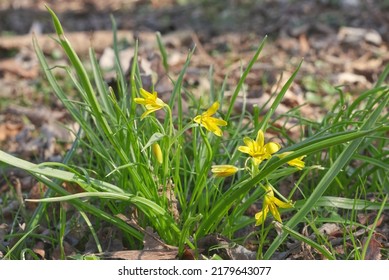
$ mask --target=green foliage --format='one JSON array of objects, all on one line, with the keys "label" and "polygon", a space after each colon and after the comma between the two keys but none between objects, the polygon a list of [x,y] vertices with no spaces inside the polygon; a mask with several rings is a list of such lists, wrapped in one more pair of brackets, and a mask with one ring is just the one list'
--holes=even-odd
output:
[{"label": "green foliage", "polygon": [[[228,122],[222,138],[210,132],[210,125],[194,123],[193,118],[208,112],[183,86],[183,80],[194,50],[188,54],[187,60],[177,79],[173,80],[174,88],[169,100],[158,100],[157,95],[143,96],[137,56],[137,44],[129,81],[124,75],[119,61],[115,27],[114,31],[115,67],[117,74],[117,93],[105,83],[93,49],[89,51],[91,70],[90,75],[64,34],[61,24],[54,12],[49,9],[58,37],[58,42],[70,63],[63,68],[79,95],[74,98],[68,95],[60,85],[35,38],[33,44],[43,71],[54,92],[80,127],[75,143],[61,164],[53,163],[33,164],[0,151],[0,161],[27,171],[50,188],[44,198],[37,201],[39,205],[28,224],[25,235],[6,253],[5,258],[16,258],[24,249],[24,243],[36,229],[45,213],[47,203],[67,201],[79,211],[90,231],[100,252],[101,246],[96,233],[98,229],[90,219],[108,222],[121,230],[131,249],[142,248],[143,233],[140,228],[152,227],[166,244],[178,246],[181,254],[185,245],[195,249],[197,239],[216,232],[234,238],[237,231],[255,223],[255,219],[245,214],[251,205],[264,199],[265,208],[267,195],[264,185],[273,185],[274,193],[288,204],[294,192],[303,197],[294,203],[294,207],[282,210],[289,215],[284,224],[274,224],[283,231],[273,241],[267,240],[275,225],[263,222],[255,231],[263,242],[258,248],[258,257],[268,259],[282,246],[289,235],[312,246],[328,259],[338,258],[335,252],[323,249],[328,243],[320,244],[300,234],[297,228],[307,222],[315,232],[320,225],[316,218],[323,208],[357,211],[378,210],[378,216],[389,207],[387,200],[388,190],[388,137],[389,125],[387,108],[389,89],[384,83],[389,67],[384,72],[374,88],[362,94],[348,105],[344,99],[342,91],[338,90],[339,100],[321,121],[306,120],[299,115],[298,110],[292,110],[283,116],[275,116],[274,113],[297,74],[301,63],[277,95],[266,114],[260,119],[261,110],[257,106],[252,113],[243,108],[243,116],[234,116],[234,101],[241,92],[246,77],[257,60],[265,44],[264,39],[245,69],[230,100],[224,100],[224,83],[218,93],[213,85],[210,100],[222,103],[230,102],[226,110],[220,108],[210,120],[215,126],[221,118]],[[285,147],[271,152],[258,166],[252,163],[252,155],[246,157],[238,150],[251,136],[268,129],[278,132],[280,138],[285,139]],[[290,138],[288,129],[274,125],[274,121],[282,117],[297,119],[302,132],[300,142]],[[231,178],[212,176],[210,170],[213,165],[230,165],[239,166]],[[289,198],[284,198],[276,187],[297,171],[300,179],[290,189]],[[60,211],[58,222],[58,242],[62,257],[66,258],[63,246],[66,224],[66,215]],[[357,189],[377,193],[380,201],[372,202],[365,197],[354,197]],[[157,40],[165,70],[169,73],[167,52],[158,33]],[[151,113],[141,120],[141,109],[152,110],[158,105],[165,115],[163,120]],[[71,194],[60,185],[64,181],[79,185],[84,192]],[[187,112],[183,112],[182,103],[183,94],[195,103]],[[137,227],[132,227],[118,217],[120,213],[136,219]],[[153,148],[156,143],[161,148],[162,160],[157,160]],[[296,168],[292,163],[304,156],[305,168]],[[357,252],[363,258],[366,253],[366,246]],[[346,218],[340,223],[351,223]],[[76,154],[79,148],[83,154]]]}]

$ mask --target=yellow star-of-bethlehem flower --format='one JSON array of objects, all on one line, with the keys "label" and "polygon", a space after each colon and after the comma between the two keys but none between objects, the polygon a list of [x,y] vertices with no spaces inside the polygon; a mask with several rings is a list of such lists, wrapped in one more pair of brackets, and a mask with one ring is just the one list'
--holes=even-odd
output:
[{"label": "yellow star-of-bethlehem flower", "polygon": [[[296,167],[297,169],[302,170],[305,166],[305,162],[304,164],[303,158],[307,156],[305,155],[298,157],[292,160],[287,162],[290,166]],[[291,151],[289,152],[285,152],[278,155],[277,156],[282,159],[283,158],[287,156],[292,153],[294,153]]]},{"label": "yellow star-of-bethlehem flower", "polygon": [[166,106],[167,106],[161,99],[157,97],[157,92],[153,91],[153,93],[148,92],[142,88],[140,88],[140,93],[142,97],[143,98],[134,98],[135,103],[143,105],[146,107],[146,111],[141,115],[141,119],[145,118],[148,115],[153,112],[161,109]]},{"label": "yellow star-of-bethlehem flower", "polygon": [[195,122],[206,128],[209,131],[220,137],[222,136],[222,131],[219,126],[226,126],[227,122],[221,119],[219,119],[212,117],[217,111],[220,105],[219,102],[215,101],[207,111],[202,114],[197,116],[194,118],[194,122]]},{"label": "yellow star-of-bethlehem flower", "polygon": [[274,196],[274,192],[271,186],[267,185],[265,188],[266,192],[264,199],[262,211],[256,213],[255,218],[256,222],[256,226],[261,225],[265,220],[269,211],[271,212],[271,213],[278,222],[282,223],[281,217],[277,207],[284,208],[289,208],[293,207],[292,203],[290,202],[284,202],[280,200]]},{"label": "yellow star-of-bethlehem flower", "polygon": [[270,142],[266,144],[264,144],[264,134],[262,130],[258,130],[257,137],[255,141],[252,139],[248,137],[244,137],[244,139],[243,140],[246,146],[240,146],[239,145],[238,150],[243,153],[249,154],[254,162],[254,164],[259,165],[262,161],[266,159],[270,159],[272,154],[276,153],[281,147],[278,143],[272,142]]},{"label": "yellow star-of-bethlehem flower", "polygon": [[211,171],[214,175],[216,177],[226,177],[234,175],[240,169],[232,165],[213,165],[211,169]]}]

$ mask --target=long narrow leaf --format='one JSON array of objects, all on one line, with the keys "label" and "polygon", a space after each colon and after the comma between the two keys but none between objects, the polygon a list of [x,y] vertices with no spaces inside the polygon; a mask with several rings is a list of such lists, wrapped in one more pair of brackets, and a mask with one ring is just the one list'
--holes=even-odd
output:
[{"label": "long narrow leaf", "polygon": [[284,97],[287,91],[290,87],[292,83],[297,75],[303,62],[304,61],[301,61],[292,75],[285,84],[277,95],[270,108],[259,125],[259,129],[266,130],[266,127],[269,120],[274,113]]},{"label": "long narrow leaf", "polygon": [[235,202],[236,197],[241,197],[241,195],[246,193],[258,183],[265,178],[275,170],[282,165],[296,157],[316,152],[332,146],[341,144],[356,139],[360,139],[374,132],[376,130],[367,130],[365,131],[357,131],[344,134],[333,137],[332,140],[325,138],[321,140],[312,141],[311,145],[308,145],[289,155],[281,159],[277,159],[274,157],[270,160],[265,169],[253,178],[244,182],[244,183],[228,190],[218,202],[214,206],[208,218],[202,221],[197,231],[199,235],[207,234],[213,228],[217,226],[218,222],[224,217],[229,206]]},{"label": "long narrow leaf", "polygon": [[[342,169],[355,153],[358,148],[362,142],[364,138],[358,138],[349,143],[328,171],[323,177],[311,195],[307,200],[303,207],[287,222],[286,226],[292,229],[306,217],[311,210],[316,204],[316,203],[324,193],[330,184],[332,182]],[[382,111],[385,107],[389,98],[389,94],[379,105],[371,115],[365,122],[361,128],[362,129],[368,129],[374,126]],[[287,237],[288,233],[284,232],[275,239],[270,246],[264,255],[264,259],[268,259],[273,255],[275,251]]]},{"label": "long narrow leaf", "polygon": [[[315,202],[315,207],[332,207],[340,209],[359,210],[380,210],[382,203],[359,199],[354,199],[339,197],[322,196]],[[303,207],[307,201],[305,198],[304,200],[300,200],[295,202],[294,208],[299,209]],[[389,204],[383,206],[385,210],[389,210]]]},{"label": "long narrow leaf", "polygon": [[247,76],[258,59],[259,56],[265,44],[267,37],[265,37],[261,42],[258,47],[254,55],[247,66],[247,67],[243,73],[233,94],[230,101],[228,102],[230,103],[225,119],[229,119],[231,114],[234,107],[235,101],[240,91]]}]

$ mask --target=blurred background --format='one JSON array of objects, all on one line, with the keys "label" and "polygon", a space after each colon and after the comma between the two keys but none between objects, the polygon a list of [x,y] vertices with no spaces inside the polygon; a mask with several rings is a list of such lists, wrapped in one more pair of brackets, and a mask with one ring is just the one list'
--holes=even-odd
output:
[{"label": "blurred background", "polygon": [[[260,42],[267,36],[267,41],[258,61],[246,79],[245,86],[248,107],[265,102],[290,76],[303,58],[304,62],[294,82],[288,91],[277,113],[281,114],[300,105],[302,117],[319,119],[338,97],[337,85],[351,98],[370,88],[389,61],[389,1],[357,0],[196,0],[72,0],[68,1],[50,0],[0,0],[0,148],[13,149],[7,139],[21,132],[24,124],[19,118],[27,112],[37,120],[34,125],[40,126],[52,112],[64,112],[42,75],[31,43],[33,34],[37,37],[40,45],[53,66],[66,64],[62,53],[51,36],[53,28],[45,3],[56,12],[65,30],[67,37],[83,60],[88,64],[88,48],[93,47],[96,51],[107,83],[113,80],[112,22],[111,15],[115,19],[119,31],[120,57],[124,71],[128,68],[134,51],[135,39],[139,40],[139,57],[147,88],[154,86],[163,99],[171,92],[172,85],[163,68],[156,38],[156,32],[160,32],[168,53],[169,75],[175,78],[181,70],[190,50],[196,48],[184,80],[185,87],[197,96],[207,96],[211,87],[220,88],[226,76],[226,100],[235,87],[244,67],[252,57]],[[63,86],[71,96],[74,92],[64,76]],[[243,102],[241,95],[235,104],[238,114]],[[46,116],[36,117],[37,112],[43,112],[42,107],[47,111]],[[22,124],[14,126],[9,126],[10,121]]]}]

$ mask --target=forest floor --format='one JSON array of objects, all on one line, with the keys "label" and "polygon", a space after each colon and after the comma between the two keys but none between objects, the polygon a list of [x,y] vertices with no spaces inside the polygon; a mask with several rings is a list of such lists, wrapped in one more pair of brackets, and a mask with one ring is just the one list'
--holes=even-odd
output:
[{"label": "forest floor", "polygon": [[[245,88],[247,100],[241,96],[237,99],[236,108],[237,112],[244,101],[248,107],[265,102],[291,75],[303,58],[302,67],[278,109],[278,115],[299,106],[303,117],[309,119],[320,119],[339,97],[339,87],[347,98],[356,98],[363,90],[371,89],[384,68],[389,62],[389,4],[387,0],[378,5],[375,1],[312,1],[308,0],[294,1],[281,0],[273,1],[236,0],[224,1],[187,1],[75,0],[65,1],[47,0],[2,0],[0,4],[0,149],[31,161],[59,160],[63,152],[55,143],[71,143],[72,137],[59,123],[73,124],[67,113],[52,92],[44,78],[32,45],[32,35],[37,36],[39,44],[53,65],[62,65],[66,63],[59,47],[52,38],[53,26],[44,3],[56,12],[64,27],[66,35],[81,58],[87,60],[89,46],[94,47],[102,68],[109,69],[113,63],[111,14],[117,23],[121,45],[121,63],[125,69],[129,67],[134,50],[135,40],[139,39],[139,60],[150,88],[152,83],[162,99],[171,92],[173,85],[164,73],[155,33],[160,32],[167,50],[170,76],[178,76],[191,49],[197,46],[184,79],[184,86],[198,96],[206,96],[212,86],[219,88],[227,76],[225,96],[231,94],[244,68],[252,57],[261,41],[267,36],[267,41],[258,61],[246,79]],[[34,191],[31,177],[21,177],[20,191],[30,197]],[[8,181],[3,179],[5,174],[18,174],[16,170],[0,169],[0,194],[9,191]],[[12,223],[8,219],[18,206],[12,203],[2,209],[3,223]],[[104,74],[108,82],[114,76],[109,70]],[[216,84],[209,81],[210,72]]]}]

